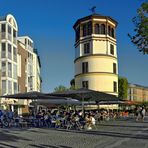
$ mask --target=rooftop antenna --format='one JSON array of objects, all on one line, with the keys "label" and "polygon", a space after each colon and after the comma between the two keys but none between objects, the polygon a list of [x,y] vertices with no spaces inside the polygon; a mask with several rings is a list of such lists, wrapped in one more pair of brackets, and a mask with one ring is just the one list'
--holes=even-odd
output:
[{"label": "rooftop antenna", "polygon": [[95,14],[96,13],[95,8],[96,10],[96,6],[94,6],[90,9],[89,10],[93,13],[91,14]]}]

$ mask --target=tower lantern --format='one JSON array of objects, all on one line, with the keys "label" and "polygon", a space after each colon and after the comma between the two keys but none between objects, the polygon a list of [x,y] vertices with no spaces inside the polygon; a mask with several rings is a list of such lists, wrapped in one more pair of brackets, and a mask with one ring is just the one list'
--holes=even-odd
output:
[{"label": "tower lantern", "polygon": [[117,55],[116,38],[115,31],[117,24],[115,20],[110,17],[106,16],[104,16],[94,13],[94,14],[82,18],[77,20],[73,27],[75,31],[75,58],[74,62],[75,66],[75,84],[77,88],[86,88],[103,92],[115,95],[118,95],[118,64]]}]

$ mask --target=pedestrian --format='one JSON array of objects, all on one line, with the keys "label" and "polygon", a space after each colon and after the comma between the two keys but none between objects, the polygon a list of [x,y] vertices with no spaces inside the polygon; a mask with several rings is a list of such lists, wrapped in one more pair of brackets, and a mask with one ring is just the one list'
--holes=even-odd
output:
[{"label": "pedestrian", "polygon": [[139,121],[142,117],[141,113],[142,109],[143,108],[139,107],[137,109],[137,116],[136,121]]},{"label": "pedestrian", "polygon": [[144,106],[143,105],[141,112],[141,117],[143,123],[144,120],[146,111]]}]

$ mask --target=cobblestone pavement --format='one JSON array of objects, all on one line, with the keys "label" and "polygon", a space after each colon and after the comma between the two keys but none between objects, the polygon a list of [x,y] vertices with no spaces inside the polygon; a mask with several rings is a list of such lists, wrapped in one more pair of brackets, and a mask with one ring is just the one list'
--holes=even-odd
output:
[{"label": "cobblestone pavement", "polygon": [[148,116],[145,121],[143,123],[139,122],[136,122],[135,119],[124,119],[116,121],[111,121],[100,123],[97,127],[97,129],[89,131],[72,131],[49,129],[34,128],[28,129],[0,129],[0,148],[148,148]]}]

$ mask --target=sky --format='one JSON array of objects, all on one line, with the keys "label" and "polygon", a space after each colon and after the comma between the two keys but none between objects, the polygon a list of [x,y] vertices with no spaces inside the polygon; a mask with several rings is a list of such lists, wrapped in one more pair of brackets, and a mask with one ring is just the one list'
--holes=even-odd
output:
[{"label": "sky", "polygon": [[131,20],[137,14],[136,11],[143,1],[144,0],[0,0],[0,16],[4,16],[10,13],[14,16],[17,22],[19,29],[19,36],[27,35],[33,39],[35,46],[38,50],[41,61],[41,65],[42,89],[43,92],[52,92],[54,88],[60,85],[63,85],[70,88],[70,81],[74,76],[74,48],[75,34],[73,28],[73,26],[77,19],[90,15],[91,13],[89,9],[93,6],[96,6],[96,13],[106,16],[110,16],[115,19],[118,23],[116,35],[117,39],[118,59],[119,75],[127,78],[130,83],[148,86],[148,55],[144,55],[138,51],[138,50],[130,41],[127,35],[129,33],[133,34],[134,25]]}]

